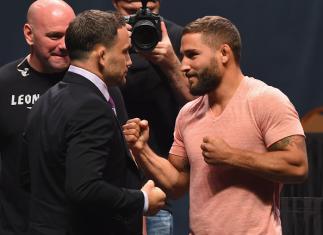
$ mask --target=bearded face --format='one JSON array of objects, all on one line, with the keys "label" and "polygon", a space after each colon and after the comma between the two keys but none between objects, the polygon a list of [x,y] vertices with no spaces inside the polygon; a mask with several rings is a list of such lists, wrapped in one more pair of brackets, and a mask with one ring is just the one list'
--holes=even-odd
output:
[{"label": "bearded face", "polygon": [[200,96],[204,95],[218,87],[221,81],[221,79],[219,69],[215,57],[212,57],[209,64],[205,67],[197,71],[195,70],[191,70],[185,74],[188,77],[190,86],[190,93],[195,96]]}]

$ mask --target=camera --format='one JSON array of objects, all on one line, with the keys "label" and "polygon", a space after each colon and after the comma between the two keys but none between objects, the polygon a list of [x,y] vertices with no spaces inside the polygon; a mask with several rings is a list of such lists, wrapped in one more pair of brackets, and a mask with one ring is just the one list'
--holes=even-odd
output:
[{"label": "camera", "polygon": [[142,8],[141,8],[134,14],[129,16],[125,16],[126,22],[132,26],[132,32],[131,39],[133,47],[137,51],[150,51],[154,49],[157,44],[161,39],[161,17],[157,14],[152,13],[147,7],[148,0],[141,0],[142,4]]}]

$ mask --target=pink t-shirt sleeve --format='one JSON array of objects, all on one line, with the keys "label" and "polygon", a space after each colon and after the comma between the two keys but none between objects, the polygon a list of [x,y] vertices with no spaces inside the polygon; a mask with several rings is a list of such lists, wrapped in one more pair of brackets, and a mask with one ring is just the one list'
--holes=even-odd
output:
[{"label": "pink t-shirt sleeve", "polygon": [[258,97],[257,99],[253,99],[254,113],[255,118],[258,126],[259,127],[264,139],[266,147],[270,146],[274,143],[286,137],[293,135],[304,135],[304,131],[300,122],[298,114],[293,105],[289,100],[287,96],[283,94],[280,90],[272,87],[267,87]]},{"label": "pink t-shirt sleeve", "polygon": [[182,123],[184,110],[182,109],[179,113],[177,117],[174,132],[174,140],[171,148],[169,152],[171,154],[183,157],[187,157],[184,144],[182,135],[181,130]]}]

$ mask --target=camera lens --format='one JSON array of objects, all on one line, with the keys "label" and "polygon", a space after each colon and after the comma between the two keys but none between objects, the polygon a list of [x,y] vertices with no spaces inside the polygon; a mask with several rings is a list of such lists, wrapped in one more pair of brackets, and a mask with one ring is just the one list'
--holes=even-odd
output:
[{"label": "camera lens", "polygon": [[151,50],[155,47],[159,40],[159,36],[158,31],[155,25],[151,21],[147,20],[140,20],[134,25],[132,33],[132,42],[137,49],[140,50],[147,51]]}]

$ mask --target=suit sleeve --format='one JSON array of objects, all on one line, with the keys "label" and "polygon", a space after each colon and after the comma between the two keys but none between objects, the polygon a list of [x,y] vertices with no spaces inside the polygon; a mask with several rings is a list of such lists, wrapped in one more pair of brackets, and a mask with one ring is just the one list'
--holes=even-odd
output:
[{"label": "suit sleeve", "polygon": [[66,132],[66,142],[67,147],[66,158],[66,192],[69,199],[75,204],[81,204],[92,208],[97,207],[101,209],[105,209],[111,212],[127,213],[142,211],[144,204],[144,198],[143,194],[140,190],[136,190],[118,187],[108,183],[103,177],[104,172],[107,164],[114,159],[111,155],[111,149],[115,140],[116,123],[112,112],[103,101],[90,100],[78,108],[71,116]]}]

